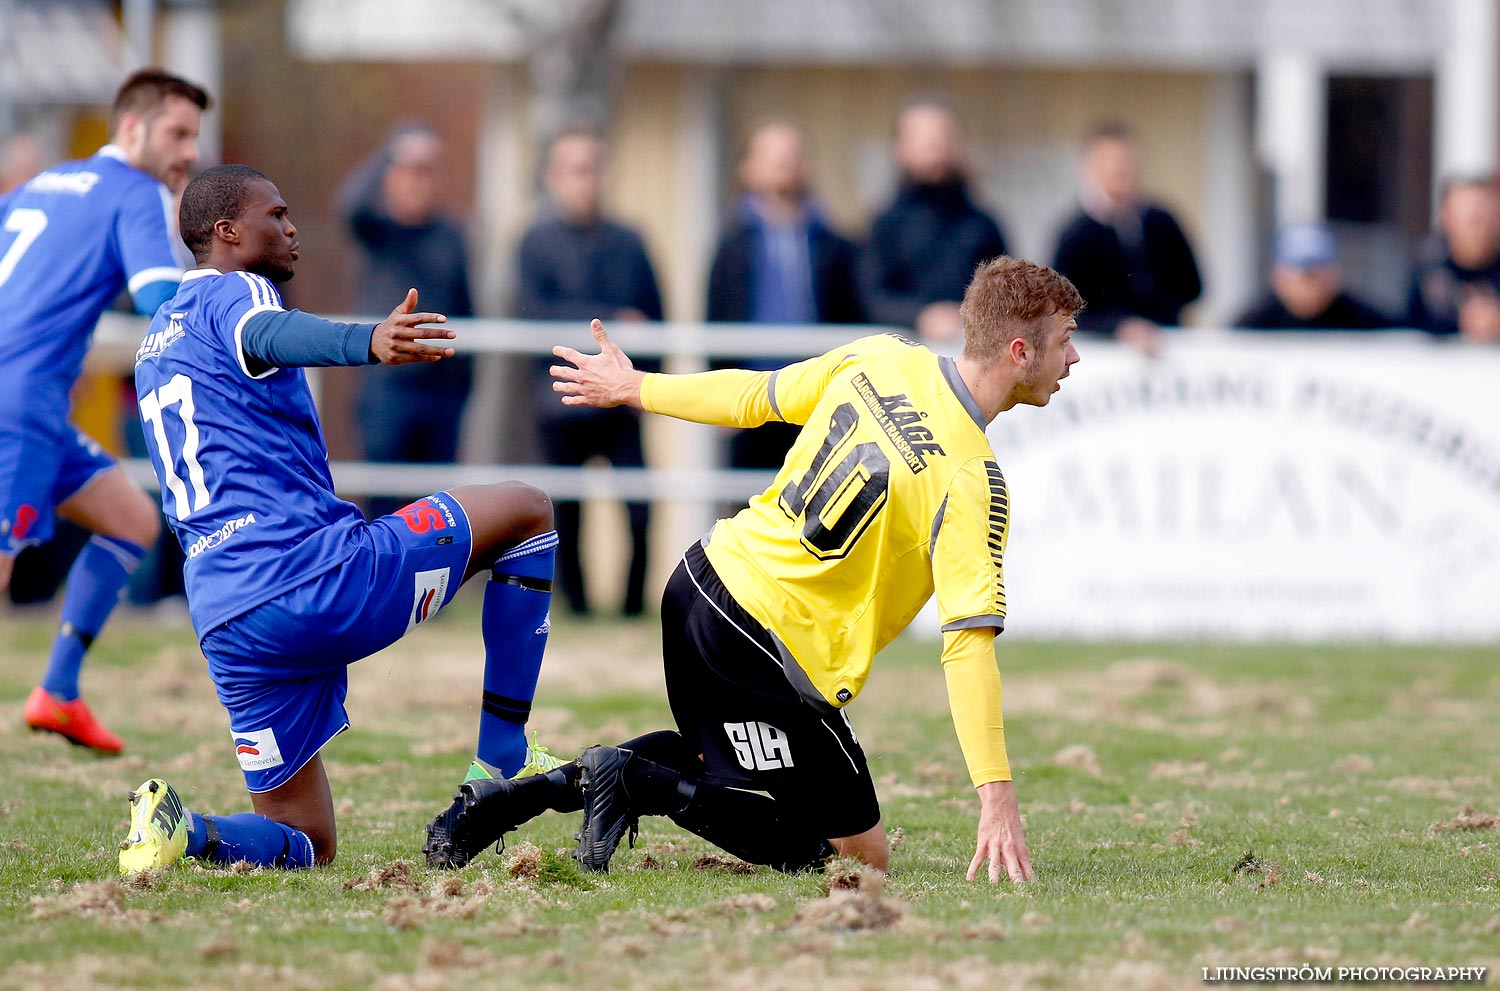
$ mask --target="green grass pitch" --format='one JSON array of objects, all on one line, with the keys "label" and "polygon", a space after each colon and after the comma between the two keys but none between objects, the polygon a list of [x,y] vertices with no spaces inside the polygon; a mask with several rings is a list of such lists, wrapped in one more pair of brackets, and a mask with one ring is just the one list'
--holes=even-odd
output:
[{"label": "green grass pitch", "polygon": [[[977,809],[949,720],[935,644],[903,640],[881,657],[867,692],[851,709],[898,845],[884,886],[840,864],[827,875],[783,876],[738,865],[663,820],[646,820],[636,849],[620,848],[609,876],[580,876],[565,857],[578,816],[548,815],[509,837],[508,849],[454,875],[429,873],[421,864],[422,828],[459,782],[473,742],[481,658],[475,597],[467,596],[439,619],[351,671],[351,730],[326,750],[340,821],[340,857],[330,869],[295,874],[179,866],[159,877],[121,884],[114,851],[127,819],[125,794],[147,776],[166,776],[194,809],[226,813],[248,809],[226,726],[190,631],[121,614],[96,644],[83,684],[93,706],[130,744],[125,757],[99,760],[23,728],[20,705],[39,674],[53,624],[49,614],[0,615],[0,988],[466,989],[471,988],[1203,988],[1202,969],[1234,966],[1500,966],[1500,647],[1138,645],[999,641],[1010,751],[1039,881],[1023,888],[965,881]],[[532,726],[561,753],[668,725],[653,627],[558,620]]]}]

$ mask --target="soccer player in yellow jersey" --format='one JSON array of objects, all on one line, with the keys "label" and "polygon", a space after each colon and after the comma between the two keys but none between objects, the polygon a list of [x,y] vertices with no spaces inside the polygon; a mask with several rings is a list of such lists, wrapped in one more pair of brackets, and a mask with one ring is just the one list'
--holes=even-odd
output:
[{"label": "soccer player in yellow jersey", "polygon": [[981,807],[970,879],[987,862],[990,881],[1034,879],[1006,754],[994,636],[1003,630],[1006,609],[1002,567],[1010,510],[1005,482],[984,430],[993,417],[1018,404],[1045,405],[1079,357],[1071,339],[1083,300],[1069,281],[1048,268],[1002,256],[977,269],[961,305],[964,351],[955,361],[894,335],[875,335],[772,372],[727,370],[688,375],[642,374],[593,321],[599,355],[554,349],[572,367],[554,366],[554,388],[568,405],[628,406],[700,422],[748,427],[778,420],[803,426],[772,486],[686,551],[662,598],[663,650],[669,700],[680,732],[655,733],[615,747],[591,747],[577,762],[537,779],[490,783],[469,814],[470,842],[490,841],[546,808],[577,809],[580,788],[585,816],[576,857],[584,868],[603,871],[623,835],[642,814],[661,814],[748,861],[788,870],[816,868],[836,851],[885,870],[889,849],[868,767],[844,709],[863,688],[876,653],[906,627],[935,592],[943,631],[942,660],[955,727]]}]

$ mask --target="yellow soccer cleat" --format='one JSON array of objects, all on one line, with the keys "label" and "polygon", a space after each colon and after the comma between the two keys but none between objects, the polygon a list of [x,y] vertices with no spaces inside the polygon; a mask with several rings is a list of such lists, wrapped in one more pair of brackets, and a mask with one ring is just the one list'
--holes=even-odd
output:
[{"label": "yellow soccer cleat", "polygon": [[119,865],[122,875],[165,868],[183,857],[187,843],[187,828],[186,815],[179,797],[173,788],[162,779],[149,779],[131,794],[131,825],[129,835],[120,844]]},{"label": "yellow soccer cleat", "polygon": [[[533,741],[528,746],[527,759],[523,766],[510,778],[515,779],[548,772],[568,762],[551,754],[548,748],[537,743],[537,734],[533,734]],[[489,770],[476,760],[471,762],[464,779],[464,782],[494,778]]]},{"label": "yellow soccer cleat", "polygon": [[537,742],[537,734],[534,733],[532,742],[528,746],[527,762],[511,777],[520,778],[538,774],[542,774],[562,766],[569,762],[551,754],[549,750]]}]

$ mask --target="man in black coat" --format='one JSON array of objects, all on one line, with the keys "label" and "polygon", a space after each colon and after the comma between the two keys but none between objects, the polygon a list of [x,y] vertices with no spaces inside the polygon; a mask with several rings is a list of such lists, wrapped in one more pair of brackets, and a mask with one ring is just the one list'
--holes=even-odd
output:
[{"label": "man in black coat", "polygon": [[[362,252],[356,280],[355,307],[360,314],[377,316],[388,312],[391,298],[402,298],[411,287],[419,288],[423,306],[455,318],[473,316],[463,231],[442,211],[444,148],[439,135],[422,125],[399,128],[377,154],[348,180],[340,199],[344,220]],[[370,461],[452,463],[456,458],[460,425],[472,378],[472,362],[465,357],[441,362],[372,368],[362,381],[359,402],[359,426],[365,457]],[[404,501],[382,496],[369,502],[372,517],[394,512]]]},{"label": "man in black coat", "polygon": [[[863,322],[857,287],[857,255],[854,246],[828,225],[810,193],[803,131],[787,121],[774,121],[759,126],[750,136],[738,170],[744,191],[717,245],[709,277],[706,317],[709,322],[757,323],[787,325]],[[730,465],[739,468],[779,468],[798,431],[793,425],[773,423],[751,430],[734,431],[730,440]],[[735,368],[776,369],[787,363],[787,359],[762,358],[730,362]]]},{"label": "man in black coat", "polygon": [[1443,186],[1439,208],[1439,233],[1424,246],[1413,276],[1409,296],[1409,318],[1413,326],[1436,336],[1458,335],[1467,341],[1500,343],[1500,184],[1493,175],[1449,179]]},{"label": "man in black coat", "polygon": [[1270,293],[1238,317],[1233,326],[1243,329],[1282,331],[1312,330],[1355,331],[1388,329],[1394,325],[1391,318],[1343,289],[1342,272],[1337,259],[1335,239],[1326,226],[1319,224],[1306,224],[1285,228],[1276,239],[1275,260],[1270,276]]},{"label": "man in black coat", "polygon": [[1201,295],[1202,285],[1193,250],[1176,220],[1165,209],[1145,200],[1140,190],[1138,156],[1132,133],[1122,125],[1108,124],[1095,129],[1085,144],[1080,187],[1081,211],[1066,224],[1058,238],[1053,267],[1073,282],[1088,304],[1078,317],[1080,329],[1105,332],[1149,354],[1159,350],[1159,327],[1179,325],[1183,308]]},{"label": "man in black coat", "polygon": [[[663,312],[657,280],[639,234],[602,216],[604,146],[597,133],[571,129],[554,138],[547,149],[543,179],[551,209],[524,234],[518,252],[517,315],[525,319],[587,321],[596,317],[606,320],[662,320]],[[620,406],[611,410],[562,405],[551,390],[550,357],[533,362],[533,405],[539,442],[546,462],[553,465],[577,466],[599,455],[618,467],[642,467],[644,459],[638,413]],[[589,613],[579,545],[581,514],[578,501],[555,502],[555,524],[558,532],[557,581],[570,609],[577,614]],[[643,502],[627,502],[631,546],[623,611],[628,617],[642,614],[648,557],[649,504]]]},{"label": "man in black coat", "polygon": [[957,309],[977,265],[1007,252],[1003,234],[997,222],[971,200],[963,168],[963,145],[959,121],[953,107],[940,100],[926,98],[907,105],[897,119],[895,150],[902,183],[894,202],[874,221],[861,267],[865,310],[872,322],[916,329],[920,337],[935,341],[956,341],[962,333]]}]

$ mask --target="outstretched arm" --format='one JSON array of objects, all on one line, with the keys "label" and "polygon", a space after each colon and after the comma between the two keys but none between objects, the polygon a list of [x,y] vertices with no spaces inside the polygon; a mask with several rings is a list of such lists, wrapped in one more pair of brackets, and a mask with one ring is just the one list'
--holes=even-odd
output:
[{"label": "outstretched arm", "polygon": [[590,328],[602,351],[597,355],[586,355],[569,347],[554,347],[553,354],[574,366],[553,365],[554,391],[561,393],[563,404],[604,408],[622,405],[696,422],[728,426],[752,427],[780,417],[768,389],[775,373],[732,369],[677,375],[642,373],[608,336],[601,321],[594,319]]},{"label": "outstretched arm", "polygon": [[442,314],[414,312],[417,296],[413,289],[382,324],[337,323],[296,310],[271,309],[255,314],[245,324],[242,341],[247,370],[258,376],[274,368],[350,366],[381,362],[392,364],[435,361],[452,355],[454,350],[418,343],[418,339],[454,338],[451,329],[419,328],[418,324],[445,321]]},{"label": "outstretched arm", "polygon": [[563,405],[608,408],[619,406],[641,409],[641,383],[645,374],[635,369],[629,357],[609,338],[601,320],[593,319],[590,325],[591,333],[601,349],[598,355],[587,355],[567,346],[555,346],[552,352],[554,356],[570,363],[571,367],[555,365],[550,368],[551,375],[558,380],[553,383],[553,391],[562,394]]},{"label": "outstretched arm", "polygon": [[851,360],[911,344],[891,335],[874,335],[774,371],[730,369],[688,374],[641,373],[609,338],[600,320],[593,320],[591,330],[602,351],[597,355],[587,355],[565,346],[554,347],[553,354],[573,366],[553,365],[554,391],[562,395],[564,404],[602,408],[624,405],[695,422],[738,427],[755,427],[770,421],[804,424],[834,376]]},{"label": "outstretched arm", "polygon": [[455,354],[454,348],[428,345],[419,343],[421,339],[454,339],[457,333],[446,328],[420,327],[421,324],[445,323],[447,318],[444,314],[417,311],[418,291],[412,287],[405,297],[373,331],[369,349],[371,357],[385,364],[426,363],[442,360]]}]

